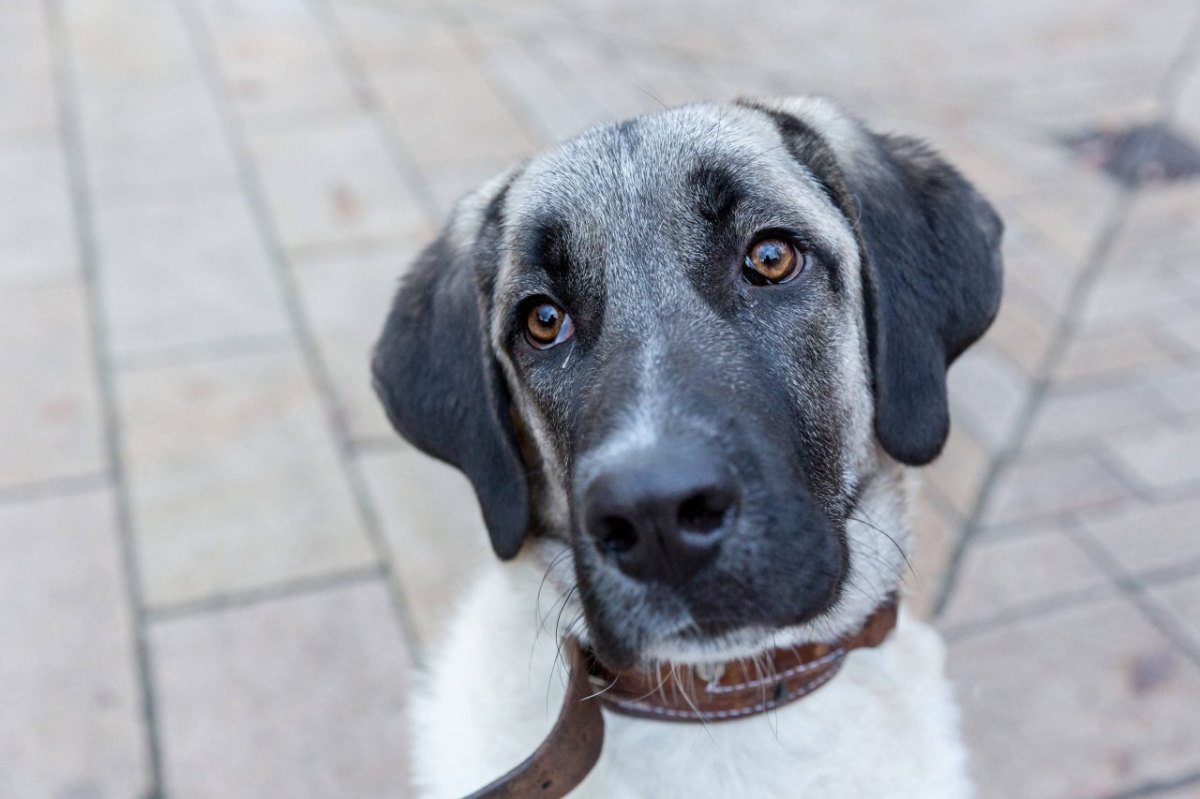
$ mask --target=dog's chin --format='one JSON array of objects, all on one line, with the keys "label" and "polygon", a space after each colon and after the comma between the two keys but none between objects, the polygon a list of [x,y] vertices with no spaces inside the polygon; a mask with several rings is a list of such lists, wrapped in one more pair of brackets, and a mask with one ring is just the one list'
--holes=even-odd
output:
[{"label": "dog's chin", "polygon": [[650,667],[660,663],[691,664],[712,663],[754,658],[776,648],[785,648],[808,642],[836,640],[852,624],[841,617],[837,607],[824,607],[797,614],[793,620],[783,624],[743,623],[727,620],[707,623],[694,619],[690,614],[681,613],[672,618],[661,619],[636,631],[626,628],[620,636],[586,624],[580,637],[602,663],[611,668]]}]

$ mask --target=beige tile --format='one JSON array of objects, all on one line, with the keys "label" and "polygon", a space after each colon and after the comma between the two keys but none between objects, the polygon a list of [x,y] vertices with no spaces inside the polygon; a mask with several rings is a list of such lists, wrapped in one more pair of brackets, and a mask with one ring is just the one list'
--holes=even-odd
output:
[{"label": "beige tile", "polygon": [[80,119],[91,188],[104,198],[132,191],[175,189],[180,185],[233,179],[236,173],[223,128],[176,5],[152,0],[132,0],[119,4],[71,3],[64,5],[74,76],[78,82]]},{"label": "beige tile", "polygon": [[441,214],[448,216],[456,202],[508,169],[512,164],[502,159],[479,161],[465,161],[431,166],[425,170],[426,179]]},{"label": "beige tile", "polygon": [[[1193,357],[1200,356],[1200,302],[1194,297],[1184,297],[1182,292],[1177,306],[1161,309],[1154,317],[1152,323],[1160,331],[1165,344],[1175,352]],[[1200,289],[1200,278],[1194,284]],[[1200,263],[1200,254],[1196,258]]]},{"label": "beige tile", "polygon": [[369,70],[397,68],[452,61],[469,57],[468,51],[460,46],[451,27],[435,15],[417,15],[401,13],[402,9],[393,4],[334,3],[332,11],[340,30],[345,35],[358,62]]},{"label": "beige tile", "polygon": [[214,104],[200,75],[189,72],[152,83],[83,89],[80,104],[83,142],[90,186],[99,199],[172,194],[181,187],[231,185],[236,179],[235,166]]},{"label": "beige tile", "polygon": [[1175,429],[1163,427],[1151,432],[1125,435],[1111,442],[1109,448],[1122,471],[1132,477],[1139,486],[1147,491],[1166,491],[1186,489],[1200,484],[1200,421],[1195,421]]},{"label": "beige tile", "polygon": [[0,291],[0,373],[5,375],[6,388],[0,394],[0,485],[29,482],[97,472],[105,467],[101,411],[92,358],[89,323],[83,288],[73,283]]},{"label": "beige tile", "polygon": [[[1192,777],[1187,784],[1174,788],[1161,791],[1156,790],[1150,795],[1157,799],[1200,799],[1200,779]],[[1174,781],[1168,780],[1166,784],[1170,784]]]},{"label": "beige tile", "polygon": [[1172,362],[1172,353],[1150,331],[1142,327],[1126,327],[1115,331],[1078,336],[1070,342],[1056,371],[1056,377],[1062,381],[1101,377],[1112,377],[1137,370],[1145,370],[1166,365]]},{"label": "beige tile", "polygon": [[78,255],[73,216],[61,146],[55,138],[38,138],[34,139],[0,138],[0,286],[29,285],[59,280],[77,274]]},{"label": "beige tile", "polygon": [[589,96],[605,110],[610,119],[621,119],[655,110],[661,106],[629,77],[612,43],[574,31],[562,36],[551,37],[544,43],[547,49]]},{"label": "beige tile", "polygon": [[125,447],[134,522],[142,564],[144,590],[148,604],[161,606],[364,566],[374,559],[315,391],[295,353],[242,356],[210,363],[128,372],[120,376],[119,391],[126,435]]},{"label": "beige tile", "polygon": [[167,793],[179,799],[224,799],[228,797],[400,797],[408,795],[404,708],[409,687],[409,665],[383,585],[375,581],[156,623],[151,632]]},{"label": "beige tile", "polygon": [[1131,268],[1119,263],[1112,266],[1089,292],[1078,322],[1085,328],[1131,322],[1144,324],[1165,318],[1194,314],[1195,303],[1200,287],[1194,287],[1181,280],[1167,269]]},{"label": "beige tile", "polygon": [[1074,181],[1064,181],[1043,186],[1033,193],[1014,201],[1015,212],[1069,258],[1072,262],[1081,263],[1090,255],[1092,246],[1109,220],[1109,215],[1117,203],[1115,190],[1098,194],[1093,185]]},{"label": "beige tile", "polygon": [[4,24],[0,29],[0,74],[6,77],[0,81],[0,134],[50,134],[57,120],[53,87],[53,75],[49,49],[50,41],[44,15],[44,5],[36,3],[8,3],[4,10]]},{"label": "beige tile", "polygon": [[144,795],[149,787],[140,694],[137,682],[132,620],[128,604],[112,499],[107,489],[66,496],[54,496],[0,505],[0,686],[0,797],[130,797]]},{"label": "beige tile", "polygon": [[329,372],[351,435],[354,439],[391,438],[395,435],[371,386],[370,363],[372,349],[380,334],[400,277],[416,255],[410,248],[388,247],[367,252],[347,252],[307,259],[294,267],[303,307],[315,336],[322,360]]},{"label": "beige tile", "polygon": [[268,256],[246,201],[231,188],[97,208],[96,221],[102,288],[112,349],[119,356],[172,347],[259,336],[286,336],[288,328],[280,292]]},{"label": "beige tile", "polygon": [[950,647],[949,668],[959,696],[976,779],[983,799],[1019,797],[1088,797],[1108,795],[1149,781],[1194,771],[1200,764],[1200,671],[1124,599],[1109,598],[957,641]]},{"label": "beige tile", "polygon": [[1182,415],[1200,415],[1200,369],[1182,367],[1163,370],[1147,377],[1145,383],[1149,392],[1153,393],[1162,405],[1172,413]]},{"label": "beige tile", "polygon": [[1027,375],[1033,374],[1045,358],[1053,337],[1055,319],[1045,311],[1040,302],[1033,300],[1020,291],[1008,288],[998,316],[987,334],[987,340],[1010,359]]},{"label": "beige tile", "polygon": [[1115,433],[1136,428],[1151,428],[1162,420],[1150,395],[1141,384],[1130,381],[1111,385],[1085,387],[1073,386],[1052,386],[1039,403],[1027,439],[1030,444],[1037,445],[1087,440],[1103,440]]},{"label": "beige tile", "polygon": [[1134,199],[1120,236],[1113,246],[1109,262],[1115,264],[1151,262],[1167,264],[1200,253],[1200,232],[1194,222],[1200,215],[1200,185],[1193,181],[1155,186],[1138,192]]},{"label": "beige tile", "polygon": [[1018,521],[1098,506],[1111,506],[1126,498],[1129,490],[1094,456],[1086,451],[1052,454],[1023,454],[1008,464],[998,481],[985,509],[985,520],[991,524]]},{"label": "beige tile", "polygon": [[68,3],[62,9],[73,58],[77,66],[77,77],[86,89],[128,88],[156,83],[196,71],[196,59],[188,41],[188,35],[176,5],[150,0],[125,0],[119,3]]},{"label": "beige tile", "polygon": [[989,345],[979,345],[966,353],[951,367],[947,379],[954,418],[970,427],[984,446],[994,450],[1008,438],[1021,415],[1029,389],[1029,378]]},{"label": "beige tile", "polygon": [[1164,502],[1133,501],[1116,508],[1085,514],[1082,518],[1084,530],[1125,569],[1136,574],[1169,568],[1189,563],[1200,563],[1200,537],[1197,532],[1200,521],[1200,497],[1194,496],[1183,500]]},{"label": "beige tile", "polygon": [[1174,121],[1180,128],[1183,134],[1193,142],[1200,141],[1200,71],[1193,67],[1190,76],[1183,80],[1175,109]]},{"label": "beige tile", "polygon": [[247,114],[286,114],[345,111],[357,107],[359,102],[355,89],[332,48],[316,12],[317,4],[293,0],[202,0],[199,4],[212,34],[223,73],[239,110]]},{"label": "beige tile", "polygon": [[1060,532],[1046,531],[1011,537],[985,537],[974,542],[968,550],[958,573],[955,593],[940,620],[941,626],[950,629],[1001,617],[1055,598],[1078,595],[1104,589],[1108,583],[1107,575],[1068,536]]},{"label": "beige tile", "polygon": [[944,508],[930,497],[926,489],[920,493],[913,513],[912,530],[912,542],[908,556],[911,570],[906,569],[903,573],[905,592],[910,607],[923,617],[927,617],[933,610],[944,586],[948,567],[963,533],[962,518],[950,510]]},{"label": "beige tile", "polygon": [[453,604],[479,566],[493,555],[476,498],[468,480],[456,470],[407,446],[392,452],[376,452],[360,455],[360,462],[387,539],[396,574],[420,638],[426,645],[437,638]]},{"label": "beige tile", "polygon": [[923,479],[937,490],[961,514],[965,515],[972,509],[992,461],[992,454],[962,425],[952,424],[950,433],[943,451],[936,461],[922,472]]},{"label": "beige tile", "polygon": [[1189,578],[1149,588],[1150,595],[1169,610],[1176,621],[1191,635],[1196,646],[1200,647],[1200,574]]},{"label": "beige tile", "polygon": [[1045,320],[1048,325],[1054,325],[1066,309],[1080,271],[1081,263],[1067,256],[1046,240],[1042,234],[1029,228],[1023,220],[1009,216],[1002,207],[1001,214],[1005,219],[1006,227],[1004,251],[1004,278],[1006,286],[1014,287],[1027,297],[1034,297],[1050,312]]},{"label": "beige tile", "polygon": [[295,126],[256,129],[251,138],[268,199],[284,244],[293,251],[315,246],[381,240],[406,240],[427,235],[431,229],[398,170],[374,119],[366,114],[344,114],[332,119],[311,121]]},{"label": "beige tile", "polygon": [[568,139],[597,124],[608,121],[606,112],[556,65],[547,63],[543,55],[520,39],[505,37],[492,42],[484,55],[483,66],[504,86],[508,96],[515,98],[517,111],[528,119],[543,140],[549,142]]},{"label": "beige tile", "polygon": [[405,145],[422,166],[465,160],[494,160],[515,161],[533,154],[538,145],[522,125],[506,99],[500,95],[485,76],[467,60],[446,63],[432,63],[391,70],[373,71],[373,84]]}]

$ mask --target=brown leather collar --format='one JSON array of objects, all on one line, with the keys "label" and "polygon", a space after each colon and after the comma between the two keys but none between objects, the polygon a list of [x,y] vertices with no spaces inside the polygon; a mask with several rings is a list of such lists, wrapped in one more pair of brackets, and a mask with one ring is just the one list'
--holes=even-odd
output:
[{"label": "brown leather collar", "polygon": [[667,663],[652,671],[631,669],[613,673],[593,658],[587,660],[591,680],[596,689],[596,697],[609,710],[631,716],[681,722],[715,722],[738,719],[769,711],[801,698],[821,687],[837,673],[846,654],[853,649],[878,646],[895,626],[898,606],[894,596],[870,616],[859,630],[832,643],[807,643],[793,647],[777,648],[757,658],[731,661],[713,666],[678,666]]},{"label": "brown leather collar", "polygon": [[512,797],[538,797],[558,799],[580,784],[600,758],[604,732],[601,706],[617,713],[666,721],[707,723],[742,718],[765,712],[806,696],[828,682],[837,673],[846,655],[853,649],[880,645],[896,625],[899,601],[893,596],[873,613],[858,630],[830,644],[812,643],[773,650],[751,661],[731,661],[715,667],[683,667],[666,665],[652,671],[632,669],[614,672],[604,667],[572,639],[564,644],[571,672],[563,707],[552,731],[533,754],[511,771],[468,797],[468,799],[508,799]]}]

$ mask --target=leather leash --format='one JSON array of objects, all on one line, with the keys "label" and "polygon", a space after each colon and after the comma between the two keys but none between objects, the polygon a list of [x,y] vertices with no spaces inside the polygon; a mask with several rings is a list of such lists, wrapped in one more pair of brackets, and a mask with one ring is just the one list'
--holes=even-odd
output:
[{"label": "leather leash", "polygon": [[594,691],[589,681],[583,653],[577,641],[573,638],[564,643],[570,667],[570,677],[562,708],[553,728],[536,750],[518,766],[483,788],[469,795],[466,799],[559,799],[581,783],[598,761],[603,747],[604,725],[600,703],[586,700]]}]

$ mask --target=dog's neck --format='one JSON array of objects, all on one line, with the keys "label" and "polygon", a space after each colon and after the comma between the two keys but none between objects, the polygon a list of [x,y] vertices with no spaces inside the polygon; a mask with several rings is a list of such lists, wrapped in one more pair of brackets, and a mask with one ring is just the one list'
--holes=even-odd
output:
[{"label": "dog's neck", "polygon": [[597,690],[593,696],[613,712],[663,721],[708,723],[748,717],[773,710],[802,698],[824,685],[836,675],[848,653],[857,648],[879,646],[897,624],[898,599],[893,596],[869,616],[858,630],[827,643],[811,643],[770,649],[751,659],[735,659],[722,663],[693,665],[662,664],[653,669],[610,670],[593,657],[585,658],[590,680]]},{"label": "dog's neck", "polygon": [[475,793],[468,799],[495,799],[536,796],[551,799],[562,798],[581,783],[599,760],[604,738],[603,707],[617,713],[664,722],[715,722],[733,720],[765,713],[805,697],[832,680],[847,654],[854,649],[879,646],[896,626],[899,600],[894,596],[868,617],[859,630],[829,643],[773,649],[754,661],[737,660],[687,671],[693,684],[687,686],[669,663],[651,671],[632,669],[612,673],[573,640],[566,642],[566,659],[571,671],[559,718],[542,744],[517,767]]}]

